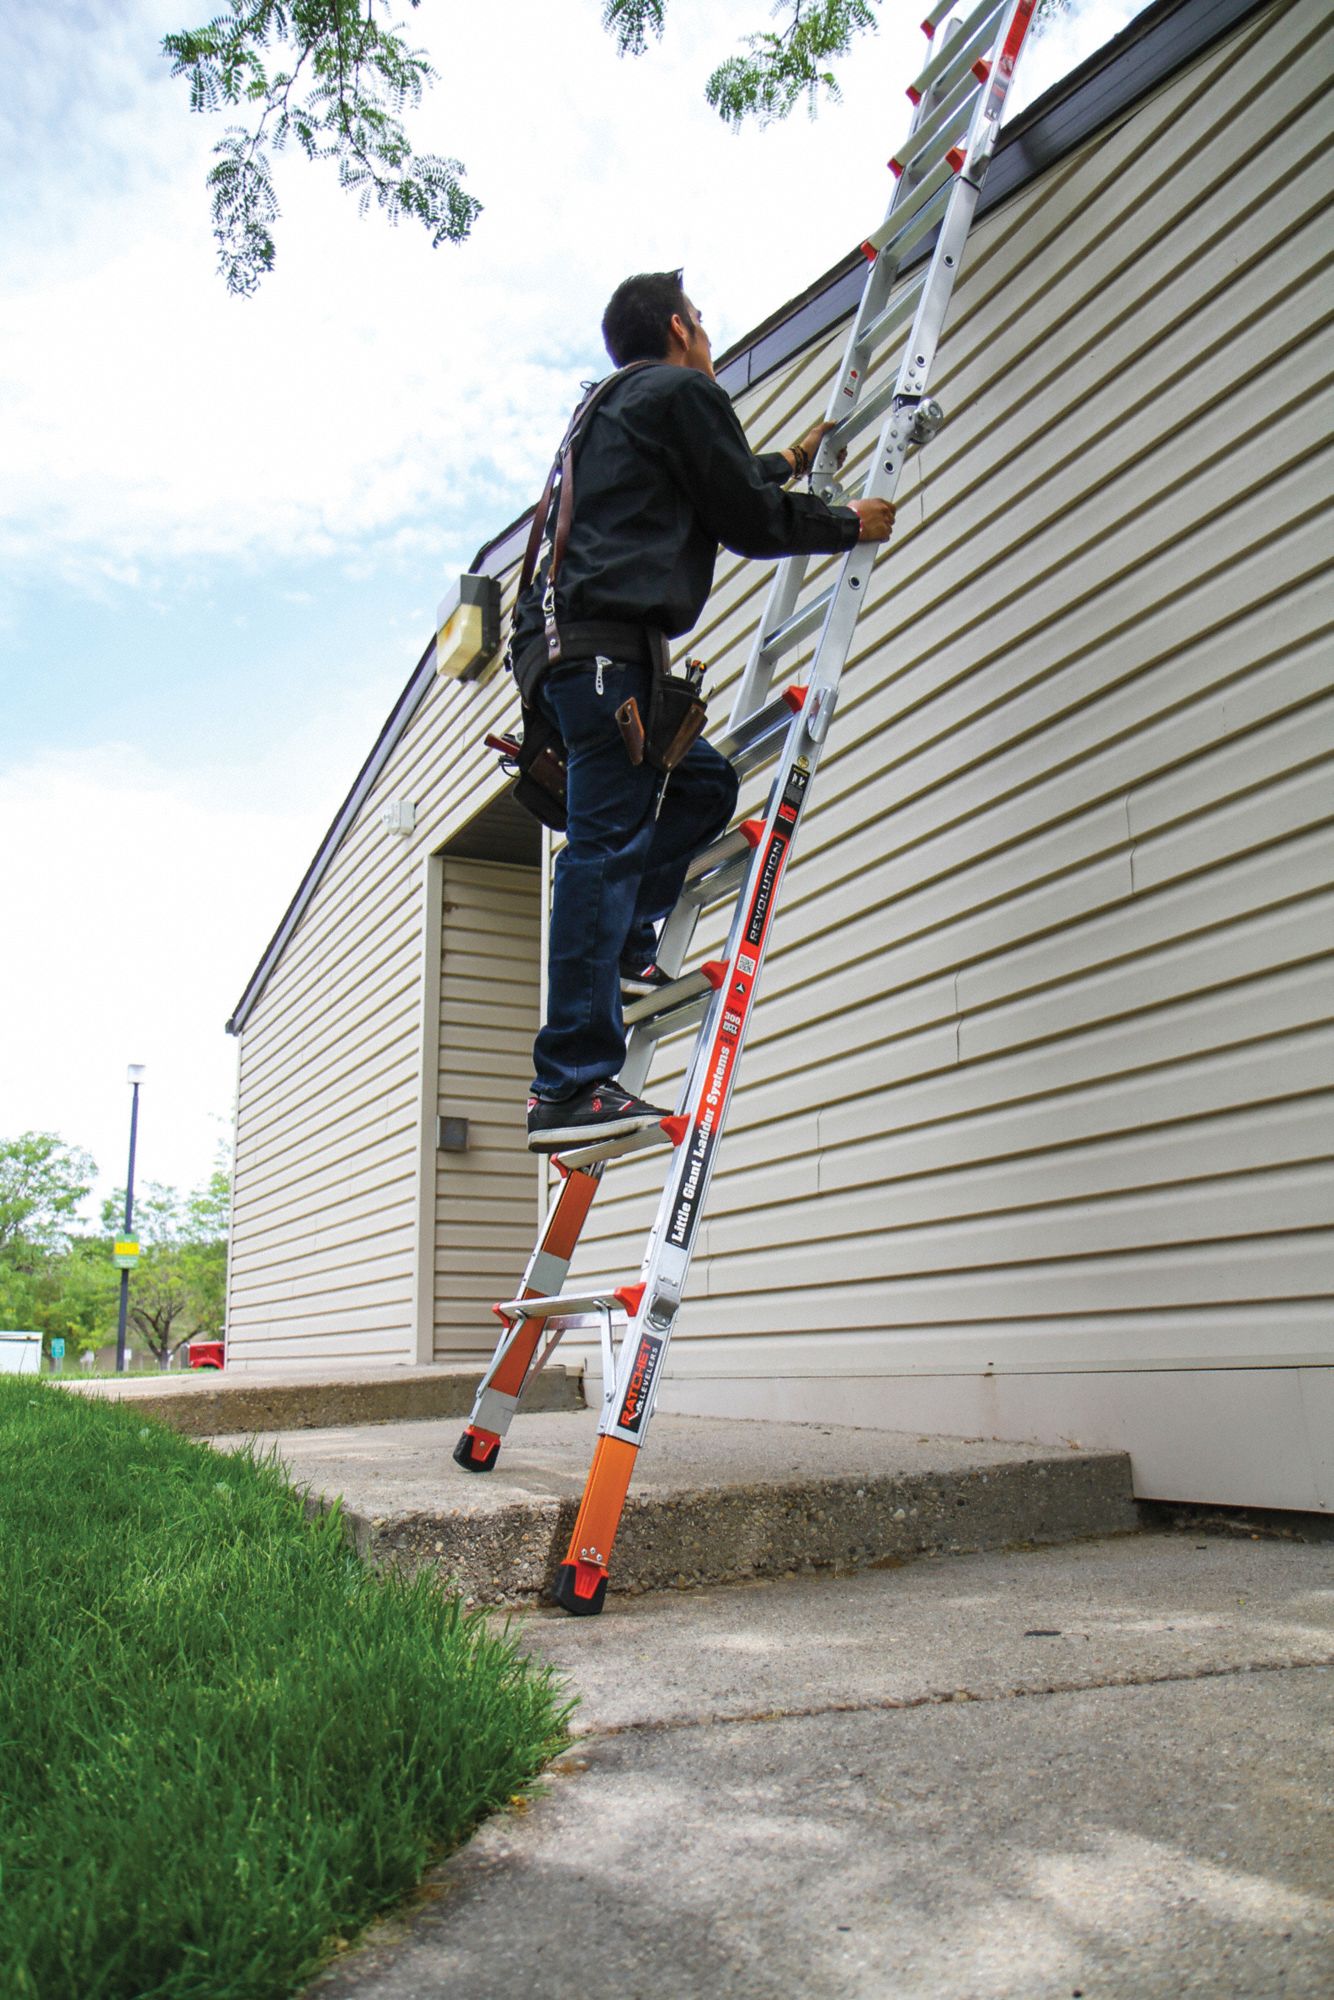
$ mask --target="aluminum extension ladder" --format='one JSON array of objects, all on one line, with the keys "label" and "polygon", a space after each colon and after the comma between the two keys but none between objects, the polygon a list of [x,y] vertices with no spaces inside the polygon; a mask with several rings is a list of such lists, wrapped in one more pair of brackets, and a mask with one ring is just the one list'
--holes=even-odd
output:
[{"label": "aluminum extension ladder", "polygon": [[[453,1458],[467,1471],[489,1472],[524,1391],[568,1332],[600,1335],[605,1401],[591,1469],[555,1595],[567,1612],[591,1616],[603,1607],[610,1556],[638,1451],[644,1442],[718,1152],[785,871],[806,809],[878,544],[858,544],[844,557],[835,583],[802,600],[808,557],[788,558],[778,568],[724,736],[713,739],[742,775],[777,759],[765,814],[731,830],[693,862],[681,899],[663,926],[656,957],[673,981],[624,1008],[628,1050],[619,1078],[629,1092],[643,1092],[657,1042],[691,1025],[699,1027],[675,1113],[650,1132],[566,1152],[554,1162],[562,1178],[516,1297],[495,1307],[503,1329]],[[826,416],[835,422],[811,469],[812,490],[836,503],[845,498],[836,480],[839,450],[878,423],[879,436],[863,495],[892,499],[908,452],[935,434],[943,415],[926,394],[929,375],[1019,52],[1037,0],[984,0],[951,19],[958,0],[934,0],[923,27],[933,50],[907,95],[915,108],[908,138],[888,164],[897,182],[885,219],[861,246],[870,267]],[[673,1149],[637,1282],[585,1296],[560,1292],[607,1162],[653,1145]],[[735,905],[724,957],[683,971],[699,915],[730,899]],[[819,632],[807,682],[771,692],[781,657]],[[891,298],[902,262],[937,230],[925,268]],[[884,385],[865,394],[872,357],[908,328],[882,366]]]}]

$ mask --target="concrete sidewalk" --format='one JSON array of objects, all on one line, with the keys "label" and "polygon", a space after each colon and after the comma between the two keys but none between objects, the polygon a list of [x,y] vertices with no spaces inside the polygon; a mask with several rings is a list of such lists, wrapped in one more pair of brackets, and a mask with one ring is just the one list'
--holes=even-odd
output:
[{"label": "concrete sidewalk", "polygon": [[[932,1437],[826,1425],[659,1416],[637,1469],[613,1554],[608,1609],[627,1593],[821,1569],[851,1569],[933,1553],[1055,1541],[1137,1528],[1128,1460],[1122,1453]],[[321,1497],[340,1496],[360,1551],[372,1559],[432,1566],[477,1602],[525,1602],[547,1594],[567,1547],[595,1444],[598,1412],[582,1410],[518,1417],[490,1474],[469,1476],[451,1461],[460,1430],[458,1419],[277,1432],[260,1440],[277,1451],[294,1482]]]},{"label": "concrete sidewalk", "polygon": [[1323,2000],[1333,1989],[1334,1547],[1178,1533],[1125,1536],[1063,1548],[924,1559],[904,1569],[634,1599],[589,1622],[532,1612],[518,1621],[524,1643],[557,1666],[581,1698],[575,1743],[531,1808],[499,1817],[428,1879],[406,1913],[383,1924],[309,1989],[311,2000],[515,2000],[997,2000],[1279,2000]]}]

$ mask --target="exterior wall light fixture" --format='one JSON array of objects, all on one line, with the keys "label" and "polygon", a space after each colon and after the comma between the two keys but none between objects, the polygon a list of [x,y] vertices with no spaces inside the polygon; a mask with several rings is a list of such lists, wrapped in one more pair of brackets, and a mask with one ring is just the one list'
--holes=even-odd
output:
[{"label": "exterior wall light fixture", "polygon": [[437,617],[436,670],[442,677],[458,680],[476,679],[500,647],[500,587],[497,579],[481,574],[464,573],[441,602]]}]

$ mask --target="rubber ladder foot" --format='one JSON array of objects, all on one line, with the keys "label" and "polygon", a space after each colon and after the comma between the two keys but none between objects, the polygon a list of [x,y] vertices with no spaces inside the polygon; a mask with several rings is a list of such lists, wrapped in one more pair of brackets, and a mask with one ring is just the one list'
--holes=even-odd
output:
[{"label": "rubber ladder foot", "polygon": [[573,1616],[593,1616],[599,1614],[603,1607],[608,1581],[607,1572],[589,1563],[564,1563],[558,1568],[553,1594],[556,1603]]},{"label": "rubber ladder foot", "polygon": [[493,1470],[498,1458],[500,1438],[488,1433],[465,1428],[452,1453],[453,1460],[465,1471],[476,1474],[486,1473]]}]

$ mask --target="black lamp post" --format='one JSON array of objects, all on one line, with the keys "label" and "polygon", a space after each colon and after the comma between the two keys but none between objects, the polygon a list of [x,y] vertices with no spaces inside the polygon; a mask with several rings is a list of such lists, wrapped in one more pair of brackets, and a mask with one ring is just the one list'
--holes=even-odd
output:
[{"label": "black lamp post", "polygon": [[[145,1065],[132,1064],[127,1067],[127,1081],[132,1085],[132,1102],[124,1227],[124,1238],[132,1240],[134,1179],[139,1091],[145,1072]],[[124,1372],[127,1358],[126,1347],[130,1270],[128,1261],[122,1263],[119,1303],[116,1372]]]}]

